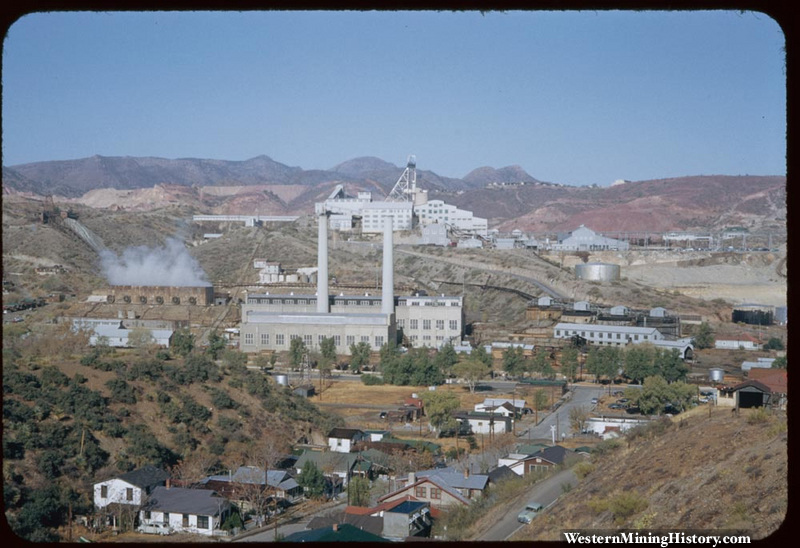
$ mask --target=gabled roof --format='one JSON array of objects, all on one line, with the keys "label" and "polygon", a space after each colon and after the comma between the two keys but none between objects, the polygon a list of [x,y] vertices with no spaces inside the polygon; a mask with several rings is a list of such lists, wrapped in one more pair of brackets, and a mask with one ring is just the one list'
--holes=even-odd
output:
[{"label": "gabled roof", "polygon": [[337,427],[332,429],[328,435],[328,438],[332,438],[347,439],[352,440],[357,436],[363,436],[365,435],[363,431],[358,429],[341,428]]},{"label": "gabled roof", "polygon": [[557,464],[563,463],[568,451],[567,449],[561,446],[556,445],[554,446],[550,446],[531,455],[533,457],[542,458],[552,463]]},{"label": "gabled roof", "polygon": [[215,491],[203,489],[192,489],[176,487],[169,489],[163,486],[158,486],[153,491],[143,507],[144,510],[215,516],[227,509],[230,504],[227,500],[219,496]]},{"label": "gabled roof", "polygon": [[333,531],[333,526],[329,526],[308,531],[300,531],[287,536],[282,540],[285,542],[390,542],[390,541],[372,533],[360,529],[350,524],[345,523],[336,525],[337,531]]},{"label": "gabled roof", "polygon": [[469,500],[452,487],[443,482],[438,476],[434,476],[430,477],[425,477],[421,478],[412,484],[407,485],[385,495],[379,498],[377,502],[381,502],[399,493],[410,490],[421,484],[430,483],[446,492],[464,504],[469,504]]},{"label": "gabled roof", "polygon": [[116,478],[141,488],[146,489],[159,485],[163,485],[169,477],[168,473],[154,466],[147,465],[143,467],[121,475]]},{"label": "gabled roof", "polygon": [[297,461],[295,465],[296,469],[302,469],[307,461],[312,461],[319,469],[323,471],[327,468],[331,468],[334,472],[343,472],[351,469],[358,458],[357,453],[341,453],[333,451],[327,451],[323,452],[306,450]]},{"label": "gabled roof", "polygon": [[477,474],[465,476],[464,472],[442,469],[435,469],[421,471],[416,473],[417,478],[427,477],[436,479],[438,483],[442,483],[455,489],[474,489],[481,490],[485,489],[488,479],[488,475],[482,474]]},{"label": "gabled roof", "polygon": [[515,478],[519,477],[516,473],[511,470],[508,466],[504,465],[496,468],[488,472],[488,481],[495,484],[500,481],[510,478]]},{"label": "gabled roof", "polygon": [[748,380],[732,387],[732,391],[738,391],[744,388],[753,387],[765,393],[769,394],[773,393],[769,386],[757,380]]}]

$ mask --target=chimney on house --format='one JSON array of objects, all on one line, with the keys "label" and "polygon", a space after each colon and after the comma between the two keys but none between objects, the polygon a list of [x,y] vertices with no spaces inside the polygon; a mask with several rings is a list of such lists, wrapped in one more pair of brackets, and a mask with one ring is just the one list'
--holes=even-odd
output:
[{"label": "chimney on house", "polygon": [[410,485],[416,482],[416,476],[415,472],[409,472],[408,479],[408,484]]},{"label": "chimney on house", "polygon": [[338,524],[336,523],[335,522],[332,526],[333,533],[338,531]]},{"label": "chimney on house", "polygon": [[469,466],[467,465],[464,470],[464,477],[465,479],[469,478],[470,473],[469,468]]},{"label": "chimney on house", "polygon": [[166,489],[170,489],[171,485],[171,483],[170,478],[167,478],[166,481],[165,485]]}]

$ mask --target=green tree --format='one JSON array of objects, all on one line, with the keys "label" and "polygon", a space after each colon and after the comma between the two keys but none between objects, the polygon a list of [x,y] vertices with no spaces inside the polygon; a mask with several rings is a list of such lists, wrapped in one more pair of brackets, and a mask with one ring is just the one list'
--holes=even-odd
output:
[{"label": "green tree", "polygon": [[206,352],[211,358],[213,360],[219,359],[221,352],[227,347],[227,343],[224,337],[215,330],[209,334]]},{"label": "green tree", "polygon": [[369,506],[370,498],[370,487],[369,480],[360,476],[354,476],[350,481],[347,488],[349,505],[365,507]]},{"label": "green tree", "polygon": [[336,359],[336,350],[335,339],[332,337],[324,337],[320,345],[320,351],[322,358],[328,360],[331,364],[335,363]]},{"label": "green tree", "polygon": [[297,477],[297,481],[307,495],[312,498],[319,498],[323,495],[325,487],[325,479],[323,474],[314,462],[309,460],[304,465],[300,473]]},{"label": "green tree", "polygon": [[784,356],[775,359],[772,363],[771,367],[774,368],[787,369],[787,358]]},{"label": "green tree", "polygon": [[289,357],[291,366],[295,368],[299,367],[303,362],[304,358],[307,354],[308,350],[303,340],[299,337],[296,337],[290,341]]},{"label": "green tree", "polygon": [[578,361],[578,350],[573,346],[568,346],[563,349],[561,353],[561,372],[566,378],[574,381],[578,371],[579,362]]},{"label": "green tree", "polygon": [[243,352],[233,349],[226,349],[222,354],[222,359],[223,363],[231,372],[240,373],[246,371],[247,361],[247,355]]},{"label": "green tree", "polygon": [[473,349],[470,354],[470,358],[474,358],[480,361],[485,364],[487,368],[491,370],[493,365],[493,359],[490,353],[486,349],[484,345],[479,345]]},{"label": "green tree", "polygon": [[485,363],[476,358],[471,357],[466,361],[456,364],[453,368],[453,372],[456,376],[465,380],[470,390],[470,392],[474,394],[477,385],[479,381],[489,376],[490,370]]},{"label": "green tree", "polygon": [[369,344],[363,341],[356,344],[350,344],[351,359],[350,368],[353,372],[358,373],[364,365],[368,365],[371,352],[371,348]]},{"label": "green tree", "polygon": [[520,346],[506,348],[503,352],[502,357],[503,369],[509,374],[513,376],[518,376],[522,375],[525,369],[525,360],[524,349]]},{"label": "green tree", "polygon": [[453,347],[449,342],[439,349],[434,360],[437,367],[446,375],[448,374],[453,366],[459,362],[459,358]]},{"label": "green tree", "polygon": [[189,354],[194,347],[194,336],[188,329],[184,328],[183,329],[179,329],[174,332],[171,342],[171,347],[175,352],[177,354],[181,356],[185,356]]},{"label": "green tree", "polygon": [[667,382],[662,376],[650,376],[645,379],[642,387],[639,391],[638,397],[636,403],[642,414],[649,415],[661,412],[666,404],[673,398]]},{"label": "green tree", "polygon": [[458,397],[451,392],[439,391],[426,391],[420,396],[423,401],[425,414],[428,418],[431,425],[436,431],[440,432],[444,429],[449,429],[454,428],[456,422],[453,414],[458,408],[460,404]]},{"label": "green tree", "polygon": [[763,348],[766,350],[784,350],[784,346],[783,342],[780,338],[776,337],[771,337],[765,344]]},{"label": "green tree", "polygon": [[715,342],[714,333],[711,327],[707,322],[702,322],[699,327],[693,339],[695,346],[699,349],[705,349],[713,347]]},{"label": "green tree", "polygon": [[688,368],[681,357],[680,353],[677,349],[665,350],[661,351],[657,351],[656,358],[656,372],[660,375],[669,383],[685,379],[688,372]]},{"label": "green tree", "polygon": [[656,349],[652,344],[646,344],[633,345],[625,351],[624,360],[624,372],[625,376],[637,383],[641,384],[644,379],[656,373],[655,362]]}]

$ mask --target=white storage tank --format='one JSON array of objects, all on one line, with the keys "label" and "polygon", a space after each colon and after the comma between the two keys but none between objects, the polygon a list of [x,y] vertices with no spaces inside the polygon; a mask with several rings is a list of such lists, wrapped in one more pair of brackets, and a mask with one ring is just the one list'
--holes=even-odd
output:
[{"label": "white storage tank", "polygon": [[711,368],[709,371],[709,380],[713,382],[719,383],[723,382],[724,376],[724,370],[720,368]]},{"label": "white storage tank", "polygon": [[279,385],[284,386],[288,386],[289,384],[288,379],[288,375],[284,374],[280,374],[275,376],[276,382]]},{"label": "white storage tank", "polygon": [[601,263],[586,263],[584,264],[579,264],[575,266],[575,274],[577,278],[592,281],[618,281],[620,278],[620,266],[615,264]]}]

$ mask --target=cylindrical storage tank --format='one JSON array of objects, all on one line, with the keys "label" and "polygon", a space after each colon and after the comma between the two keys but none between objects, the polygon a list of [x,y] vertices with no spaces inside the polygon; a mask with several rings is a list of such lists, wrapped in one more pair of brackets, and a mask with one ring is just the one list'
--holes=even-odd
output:
[{"label": "cylindrical storage tank", "polygon": [[721,383],[724,378],[724,370],[720,368],[713,368],[709,370],[709,380],[713,382],[717,382]]},{"label": "cylindrical storage tank", "polygon": [[604,282],[617,281],[620,279],[620,265],[604,263],[586,263],[584,264],[579,264],[575,266],[575,274],[577,278],[592,281],[606,281]]},{"label": "cylindrical storage tank", "polygon": [[289,386],[288,375],[284,374],[280,374],[275,376],[276,382],[279,385],[284,386]]}]

